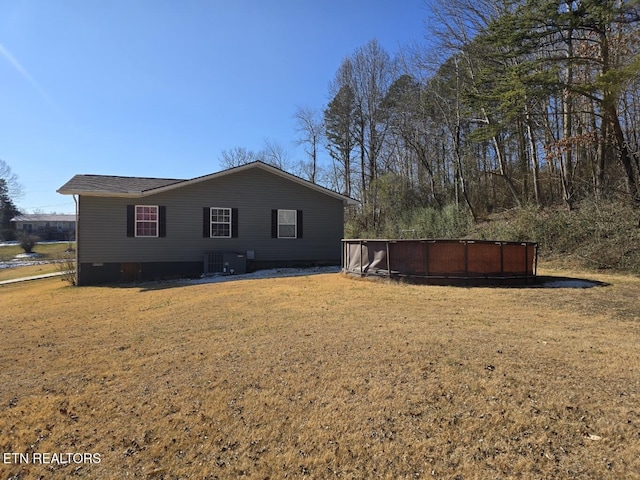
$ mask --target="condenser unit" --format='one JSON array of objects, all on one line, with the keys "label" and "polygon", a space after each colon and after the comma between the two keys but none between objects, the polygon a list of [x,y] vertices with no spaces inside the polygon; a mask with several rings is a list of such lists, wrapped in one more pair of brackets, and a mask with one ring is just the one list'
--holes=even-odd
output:
[{"label": "condenser unit", "polygon": [[234,274],[242,274],[246,273],[246,256],[244,253],[232,252],[212,252],[204,254],[204,266],[203,270],[204,274],[225,274],[229,275]]}]

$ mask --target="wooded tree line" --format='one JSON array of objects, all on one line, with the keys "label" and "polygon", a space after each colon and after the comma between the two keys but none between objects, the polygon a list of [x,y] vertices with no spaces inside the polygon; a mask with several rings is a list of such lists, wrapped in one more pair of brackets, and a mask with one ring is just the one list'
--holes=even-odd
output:
[{"label": "wooded tree line", "polygon": [[[373,39],[344,60],[330,86],[330,100],[322,112],[302,108],[296,112],[301,142],[306,144],[308,157],[298,173],[362,201],[362,208],[358,215],[362,231],[375,233],[384,216],[417,208],[456,208],[478,219],[492,212],[529,205],[573,207],[583,199],[622,198],[640,202],[640,136],[640,69],[639,2],[624,0],[446,0],[437,4],[438,26],[430,33],[438,45],[437,49],[413,48],[393,57]],[[322,145],[331,157],[330,165],[319,166],[317,152]]]}]

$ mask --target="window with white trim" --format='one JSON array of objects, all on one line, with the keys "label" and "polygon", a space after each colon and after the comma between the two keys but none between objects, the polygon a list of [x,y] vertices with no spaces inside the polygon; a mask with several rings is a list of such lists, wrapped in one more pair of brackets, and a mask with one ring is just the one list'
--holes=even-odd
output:
[{"label": "window with white trim", "polygon": [[142,205],[135,205],[135,237],[158,237],[158,221],[159,217],[158,212],[158,206]]},{"label": "window with white trim", "polygon": [[210,207],[210,236],[213,237],[231,238],[232,234],[232,212],[231,208],[224,208]]},{"label": "window with white trim", "polygon": [[278,210],[278,223],[277,228],[278,234],[278,238],[297,238],[296,232],[297,232],[297,210]]}]

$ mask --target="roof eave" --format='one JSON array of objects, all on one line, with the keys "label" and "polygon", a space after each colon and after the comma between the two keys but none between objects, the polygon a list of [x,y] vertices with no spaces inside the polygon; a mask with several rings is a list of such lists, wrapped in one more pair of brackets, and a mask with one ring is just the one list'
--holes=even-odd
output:
[{"label": "roof eave", "polygon": [[98,197],[108,197],[131,198],[139,198],[145,196],[144,192],[105,192],[69,190],[59,189],[55,191],[60,194],[67,195],[91,196]]}]

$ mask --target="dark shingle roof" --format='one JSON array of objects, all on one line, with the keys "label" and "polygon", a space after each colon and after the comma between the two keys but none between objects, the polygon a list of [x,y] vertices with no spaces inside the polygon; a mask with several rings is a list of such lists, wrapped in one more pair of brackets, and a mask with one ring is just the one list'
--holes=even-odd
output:
[{"label": "dark shingle roof", "polygon": [[183,182],[183,179],[171,179],[115,176],[93,175],[76,175],[62,186],[58,191],[59,193],[68,194],[74,193],[79,194],[85,193],[98,194],[140,194],[146,191],[155,189]]},{"label": "dark shingle roof", "polygon": [[347,204],[357,205],[358,201],[308,181],[275,167],[259,161],[246,164],[215,173],[187,180],[181,179],[171,179],[132,177],[93,175],[77,175],[57,190],[58,193],[80,195],[114,197],[141,197],[220,177],[255,168],[259,168],[341,200]]}]

